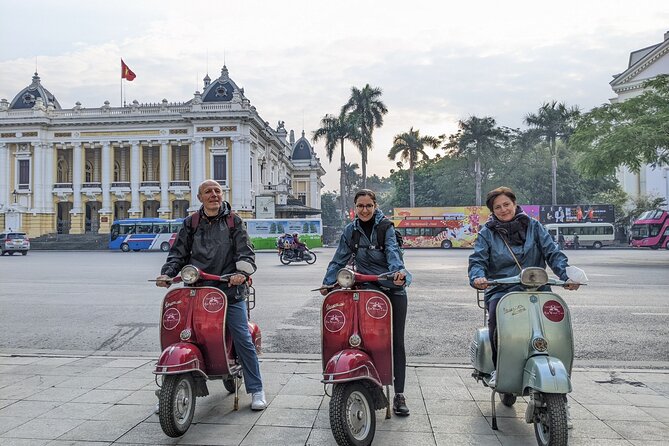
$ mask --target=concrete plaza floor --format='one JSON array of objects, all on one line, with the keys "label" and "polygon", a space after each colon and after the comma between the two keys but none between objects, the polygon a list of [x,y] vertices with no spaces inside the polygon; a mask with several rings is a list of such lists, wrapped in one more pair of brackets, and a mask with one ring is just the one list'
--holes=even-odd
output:
[{"label": "concrete plaza floor", "polygon": [[[275,355],[261,356],[261,368],[269,405],[263,413],[250,411],[250,396],[242,394],[239,411],[233,411],[233,396],[227,393],[220,381],[209,382],[210,396],[198,399],[193,425],[183,437],[175,439],[165,436],[153,411],[156,401],[153,371],[156,358],[144,356],[88,356],[43,351],[31,353],[0,353],[0,444],[5,446],[22,445],[80,445],[139,444],[162,445],[178,444],[201,445],[311,445],[328,446],[336,444],[330,430],[328,406],[329,400],[320,381],[321,362],[315,357],[285,358]],[[490,428],[490,390],[475,382],[467,365],[418,363],[409,360],[405,396],[412,413],[409,417],[384,419],[384,411],[377,411],[377,428],[374,445],[536,445],[533,428],[524,422],[525,401],[521,399],[510,409],[497,402],[499,431]],[[574,389],[570,401],[574,429],[569,431],[569,445],[669,445],[669,369],[627,369],[613,366],[604,368],[575,368],[573,374]]]}]

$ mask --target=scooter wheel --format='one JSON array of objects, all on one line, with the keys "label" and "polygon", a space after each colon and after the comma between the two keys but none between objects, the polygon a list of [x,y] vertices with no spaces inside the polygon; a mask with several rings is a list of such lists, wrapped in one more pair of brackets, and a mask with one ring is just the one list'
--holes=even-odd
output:
[{"label": "scooter wheel", "polygon": [[375,434],[376,418],[372,396],[370,391],[365,385],[358,381],[334,385],[329,407],[330,424],[335,439],[338,445],[355,446],[366,446],[371,444]]},{"label": "scooter wheel", "polygon": [[230,393],[235,393],[236,388],[235,387],[235,382],[234,378],[230,377],[223,380],[223,384],[226,390]]},{"label": "scooter wheel", "polygon": [[313,264],[315,263],[317,258],[315,253],[308,251],[309,252],[305,252],[305,259],[307,264]]},{"label": "scooter wheel", "polygon": [[567,417],[565,396],[561,394],[543,394],[542,398],[545,403],[545,407],[536,409],[539,411],[535,416],[534,425],[535,435],[539,446],[566,446],[568,443]]},{"label": "scooter wheel", "polygon": [[159,398],[159,419],[161,427],[165,434],[171,437],[179,437],[186,433],[192,421],[194,415],[196,402],[194,390],[194,382],[191,374],[185,374],[181,375],[168,375],[164,376]]},{"label": "scooter wheel", "polygon": [[285,265],[287,265],[291,263],[290,260],[287,259],[285,255],[281,255],[280,258],[281,263]]},{"label": "scooter wheel", "polygon": [[512,407],[515,403],[517,399],[517,397],[511,394],[509,394],[503,393],[501,396],[501,400],[504,405],[508,407]]}]

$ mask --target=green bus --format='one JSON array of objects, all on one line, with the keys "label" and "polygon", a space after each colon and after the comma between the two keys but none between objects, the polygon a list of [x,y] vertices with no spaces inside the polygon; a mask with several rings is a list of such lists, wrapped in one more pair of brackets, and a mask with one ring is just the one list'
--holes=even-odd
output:
[{"label": "green bus", "polygon": [[322,246],[322,222],[320,218],[303,218],[299,219],[245,219],[247,231],[255,249],[277,249],[277,239],[286,233],[291,234],[298,233],[300,241],[306,244],[310,249]]}]

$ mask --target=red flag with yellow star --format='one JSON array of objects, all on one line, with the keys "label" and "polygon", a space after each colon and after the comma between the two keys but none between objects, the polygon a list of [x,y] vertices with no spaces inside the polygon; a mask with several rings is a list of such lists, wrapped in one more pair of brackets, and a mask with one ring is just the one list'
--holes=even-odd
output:
[{"label": "red flag with yellow star", "polygon": [[136,77],[135,73],[128,67],[122,59],[121,60],[121,67],[122,69],[121,78],[129,81],[133,81]]}]

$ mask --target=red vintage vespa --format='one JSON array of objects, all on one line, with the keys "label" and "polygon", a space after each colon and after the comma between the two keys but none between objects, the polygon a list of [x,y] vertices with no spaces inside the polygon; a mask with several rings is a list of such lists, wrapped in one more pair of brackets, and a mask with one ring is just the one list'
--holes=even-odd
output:
[{"label": "red vintage vespa", "polygon": [[[233,274],[219,276],[206,273],[191,265],[186,265],[177,277],[172,278],[171,283],[183,282],[185,286],[168,291],[163,300],[161,311],[160,337],[162,352],[153,374],[163,377],[159,392],[159,418],[161,427],[167,436],[176,437],[183,435],[189,429],[195,411],[196,397],[208,396],[207,380],[222,379],[225,387],[230,393],[235,393],[234,410],[238,410],[238,391],[242,381],[242,366],[237,360],[231,336],[226,329],[227,298],[220,289],[208,286],[197,286],[197,281],[204,280],[226,282]],[[261,349],[261,331],[256,323],[249,321],[249,330],[258,355]],[[248,312],[255,306],[255,291],[249,278]]]},{"label": "red vintage vespa", "polygon": [[[392,281],[393,274],[375,275],[362,275],[344,267],[337,273],[337,283],[341,287],[330,292],[323,301],[321,315],[323,382],[326,386],[332,383],[332,393],[329,408],[331,429],[338,445],[362,446],[371,444],[375,434],[376,422],[375,410],[386,408],[386,418],[390,418],[389,387],[393,382],[392,321],[392,308],[388,297],[380,291],[355,287],[358,283],[367,282]],[[384,396],[383,386],[387,391]]]}]

